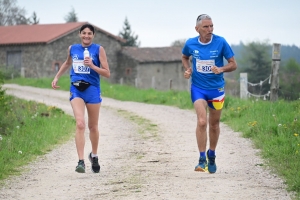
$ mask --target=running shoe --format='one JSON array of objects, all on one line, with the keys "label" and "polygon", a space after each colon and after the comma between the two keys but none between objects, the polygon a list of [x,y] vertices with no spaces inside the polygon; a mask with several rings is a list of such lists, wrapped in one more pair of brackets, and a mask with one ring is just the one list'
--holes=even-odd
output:
[{"label": "running shoe", "polygon": [[91,167],[92,172],[97,173],[99,173],[100,169],[100,166],[98,162],[98,157],[92,157],[92,153],[90,153],[88,157],[89,157],[89,161],[90,161],[92,166]]},{"label": "running shoe", "polygon": [[215,161],[216,156],[209,157],[208,152],[207,150],[208,165],[208,169],[209,173],[215,173],[217,169],[217,167]]},{"label": "running shoe", "polygon": [[195,166],[195,171],[205,172],[207,169],[207,161],[205,157],[200,157],[199,160],[199,162],[197,166]]},{"label": "running shoe", "polygon": [[78,165],[76,167],[75,171],[79,173],[85,173],[85,167],[84,160],[79,160]]}]

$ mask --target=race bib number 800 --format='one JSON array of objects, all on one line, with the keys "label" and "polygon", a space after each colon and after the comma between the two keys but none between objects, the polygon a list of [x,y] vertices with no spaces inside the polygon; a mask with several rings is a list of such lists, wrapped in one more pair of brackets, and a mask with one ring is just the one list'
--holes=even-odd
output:
[{"label": "race bib number 800", "polygon": [[211,68],[213,66],[215,66],[215,60],[201,60],[197,59],[196,62],[196,68],[198,72],[203,73],[212,73]]},{"label": "race bib number 800", "polygon": [[90,68],[88,66],[84,66],[83,61],[84,60],[76,60],[74,61],[73,59],[73,69],[75,73],[86,74],[90,74]]}]

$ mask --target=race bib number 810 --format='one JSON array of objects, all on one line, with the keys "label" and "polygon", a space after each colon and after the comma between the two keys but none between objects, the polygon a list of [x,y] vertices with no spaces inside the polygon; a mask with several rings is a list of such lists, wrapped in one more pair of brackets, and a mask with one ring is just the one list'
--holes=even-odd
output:
[{"label": "race bib number 810", "polygon": [[88,66],[84,66],[83,61],[84,60],[76,60],[74,61],[73,59],[73,69],[75,73],[86,74],[90,74],[90,68]]},{"label": "race bib number 810", "polygon": [[196,59],[196,68],[198,72],[203,73],[212,73],[211,68],[213,66],[215,66],[215,60],[202,60]]}]

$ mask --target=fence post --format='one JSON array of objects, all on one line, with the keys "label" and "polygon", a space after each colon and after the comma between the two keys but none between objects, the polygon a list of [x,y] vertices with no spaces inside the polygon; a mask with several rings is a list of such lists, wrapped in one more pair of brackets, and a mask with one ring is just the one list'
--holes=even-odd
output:
[{"label": "fence post", "polygon": [[280,50],[281,44],[275,43],[273,45],[272,57],[272,61],[271,78],[270,95],[270,101],[277,101],[278,99],[279,80],[279,76],[278,72],[280,64]]},{"label": "fence post", "polygon": [[20,73],[21,77],[25,77],[25,68],[23,67],[21,67],[21,75]]},{"label": "fence post", "polygon": [[248,89],[247,85],[248,87],[248,84],[247,73],[240,73],[240,98],[243,99],[247,99]]},{"label": "fence post", "polygon": [[135,87],[138,88],[138,78],[135,78]]},{"label": "fence post", "polygon": [[169,89],[172,90],[172,79],[169,79]]},{"label": "fence post", "polygon": [[120,78],[120,85],[123,85],[123,78]]},{"label": "fence post", "polygon": [[152,76],[152,81],[151,85],[154,90],[155,88],[155,76]]}]

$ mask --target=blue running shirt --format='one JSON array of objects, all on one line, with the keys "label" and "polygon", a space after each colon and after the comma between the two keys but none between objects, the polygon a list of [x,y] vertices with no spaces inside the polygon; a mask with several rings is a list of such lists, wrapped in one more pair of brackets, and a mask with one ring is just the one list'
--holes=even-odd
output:
[{"label": "blue running shirt", "polygon": [[[80,44],[75,44],[71,46],[70,51],[70,55],[73,61],[72,66],[70,72],[70,78],[71,82],[74,82],[79,80],[83,80],[90,83],[92,85],[97,86],[95,87],[100,87],[100,75],[96,72],[90,68],[83,65],[83,62],[84,58],[83,54],[85,47],[84,47]],[[99,67],[100,67],[99,53],[100,45],[96,44],[91,44],[91,45],[87,47],[89,52],[92,59],[93,64]]]},{"label": "blue running shirt", "polygon": [[209,90],[216,89],[224,87],[225,83],[223,76],[223,73],[219,74],[214,74],[211,70],[211,66],[224,67],[223,58],[227,59],[232,58],[234,54],[231,48],[224,38],[220,36],[213,34],[212,39],[209,43],[201,43],[198,36],[187,40],[182,50],[182,54],[189,57],[192,56],[192,68],[191,83],[197,87],[203,89]]}]

